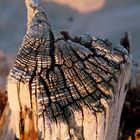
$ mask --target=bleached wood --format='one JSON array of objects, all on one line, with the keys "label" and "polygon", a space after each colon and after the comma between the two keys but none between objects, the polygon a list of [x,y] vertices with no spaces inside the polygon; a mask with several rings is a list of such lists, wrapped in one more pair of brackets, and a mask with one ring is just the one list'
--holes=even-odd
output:
[{"label": "bleached wood", "polygon": [[40,6],[40,4],[39,0],[25,0],[27,11],[27,25],[29,25],[31,23],[32,19],[34,16],[38,7]]},{"label": "bleached wood", "polygon": [[130,35],[126,33],[121,41],[121,45],[116,46],[106,40],[104,40],[92,35],[85,35],[73,38],[64,32],[62,34],[54,32],[49,23],[44,11],[36,1],[26,0],[26,4],[28,12],[28,26],[26,34],[23,41],[22,46],[17,56],[15,64],[11,70],[9,75],[7,84],[8,98],[11,114],[9,108],[5,111],[2,118],[5,119],[6,123],[1,123],[1,137],[5,140],[14,140],[15,136],[22,140],[34,140],[38,139],[51,140],[116,140],[117,136],[122,108],[127,90],[127,86],[129,82],[131,63],[131,46]]}]

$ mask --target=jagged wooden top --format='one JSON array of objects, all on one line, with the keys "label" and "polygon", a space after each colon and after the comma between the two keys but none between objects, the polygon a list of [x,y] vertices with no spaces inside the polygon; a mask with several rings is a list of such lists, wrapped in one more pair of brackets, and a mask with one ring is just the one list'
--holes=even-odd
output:
[{"label": "jagged wooden top", "polygon": [[[88,34],[73,38],[64,32],[60,33],[56,33],[52,28],[47,18],[46,14],[42,8],[38,7],[32,18],[30,24],[28,24],[28,28],[23,40],[22,45],[17,55],[15,63],[9,74],[8,81],[10,81],[20,85],[20,83],[26,84],[29,86],[29,90],[31,102],[31,108],[34,108],[33,99],[33,95],[36,98],[37,110],[38,117],[43,121],[41,122],[44,127],[47,120],[55,121],[59,120],[66,121],[68,117],[73,110],[81,110],[81,107],[84,106],[88,107],[91,111],[96,112],[105,111],[104,105],[102,104],[101,99],[105,100],[109,105],[113,102],[115,95],[116,91],[116,87],[118,83],[118,79],[122,70],[122,65],[129,64],[129,46],[127,43],[120,45],[115,46],[115,45],[106,40],[103,40],[93,35],[88,35]],[[21,91],[18,88],[19,93],[25,91]]]}]

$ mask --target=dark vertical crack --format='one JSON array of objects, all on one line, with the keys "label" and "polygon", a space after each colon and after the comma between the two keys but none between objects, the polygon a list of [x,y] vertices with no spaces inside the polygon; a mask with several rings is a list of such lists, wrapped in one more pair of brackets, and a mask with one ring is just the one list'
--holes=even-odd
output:
[{"label": "dark vertical crack", "polygon": [[[51,106],[52,101],[51,98],[51,92],[50,92],[47,84],[40,74],[38,74],[43,85],[46,92],[47,96],[49,99],[48,107],[51,109],[53,117],[55,120],[57,122],[53,108]],[[45,107],[47,106],[46,104]]]},{"label": "dark vertical crack", "polygon": [[50,46],[49,44],[50,48],[50,53],[49,51],[50,55],[52,61],[51,68],[54,67],[55,63],[55,55],[54,57],[55,48],[54,43],[55,43],[54,39],[55,40],[53,32],[50,30],[49,29],[50,42]]},{"label": "dark vertical crack", "polygon": [[73,101],[73,103],[75,99],[73,97],[71,91],[68,86],[67,83],[67,79],[66,79],[63,71],[61,67],[59,66],[57,67],[59,68],[63,81],[63,83],[65,87],[68,91],[71,96],[71,97]]},{"label": "dark vertical crack", "polygon": [[96,122],[96,140],[98,140],[98,128],[99,130],[98,125],[98,117],[95,112],[94,116],[95,114]]},{"label": "dark vertical crack", "polygon": [[[58,104],[58,105],[63,113],[64,118],[68,126],[68,131],[70,132],[68,132],[71,139],[70,127],[69,122],[67,115],[66,115],[64,110],[66,110],[61,106],[62,105],[58,102],[55,103]],[[68,108],[67,107],[67,109],[68,109]]]},{"label": "dark vertical crack", "polygon": [[82,132],[83,140],[85,140],[84,133],[84,114],[83,109],[81,109],[82,117]]},{"label": "dark vertical crack", "polygon": [[36,61],[36,65],[32,75],[29,81],[29,88],[30,94],[31,104],[31,108],[33,108],[32,94],[32,84],[33,80],[36,75],[37,69],[37,63]]}]

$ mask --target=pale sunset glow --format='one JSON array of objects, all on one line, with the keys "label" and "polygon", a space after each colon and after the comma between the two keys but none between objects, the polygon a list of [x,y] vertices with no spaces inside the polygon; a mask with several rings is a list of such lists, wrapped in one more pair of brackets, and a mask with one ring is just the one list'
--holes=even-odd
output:
[{"label": "pale sunset glow", "polygon": [[[66,1],[62,0],[53,0],[54,1],[53,2],[63,5],[66,5],[76,10],[81,13],[86,13],[94,11],[101,9],[104,5],[106,0],[64,0]],[[49,0],[48,1],[52,2],[52,1],[52,0]],[[45,1],[47,0],[45,0],[43,0]]]}]

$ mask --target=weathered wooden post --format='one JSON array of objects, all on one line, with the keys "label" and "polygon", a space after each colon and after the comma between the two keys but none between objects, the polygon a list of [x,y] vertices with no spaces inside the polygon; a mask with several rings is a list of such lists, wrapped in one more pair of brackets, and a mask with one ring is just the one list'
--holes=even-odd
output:
[{"label": "weathered wooden post", "polygon": [[8,93],[8,99],[11,110],[11,115],[10,119],[12,120],[13,124],[9,131],[11,134],[15,134],[17,138],[27,140],[34,140],[38,139],[51,140],[116,140],[117,136],[122,108],[127,90],[130,75],[131,63],[130,49],[131,45],[130,36],[127,32],[121,40],[121,45],[115,45],[106,40],[104,40],[92,35],[83,35],[79,37],[71,38],[66,32],[56,33],[52,28],[49,23],[45,12],[42,8],[37,0],[26,0],[26,4],[28,12],[28,18],[27,31],[24,37],[22,45],[17,55],[16,61],[8,77],[7,89]]}]

